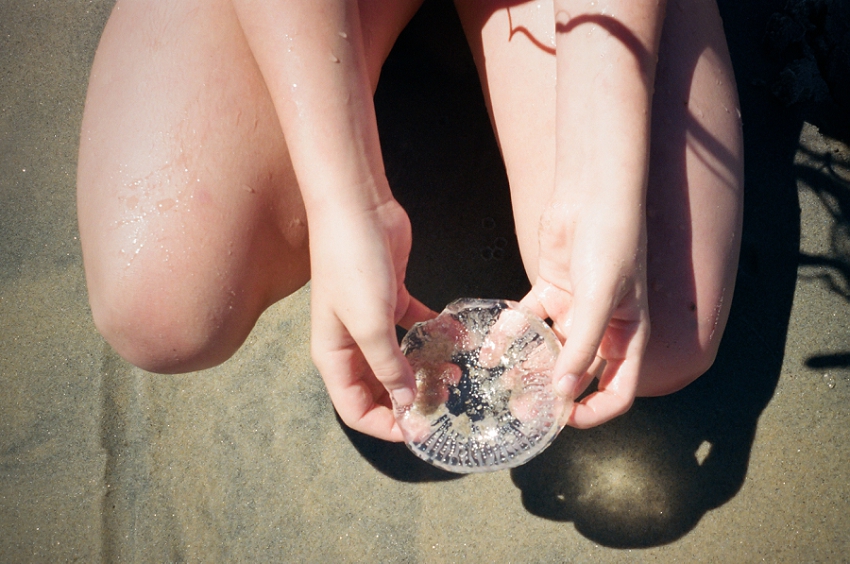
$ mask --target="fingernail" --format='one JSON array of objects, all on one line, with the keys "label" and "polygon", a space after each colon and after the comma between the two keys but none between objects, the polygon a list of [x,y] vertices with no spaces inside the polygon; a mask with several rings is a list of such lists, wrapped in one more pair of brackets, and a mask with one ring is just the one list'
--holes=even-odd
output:
[{"label": "fingernail", "polygon": [[555,392],[562,397],[572,397],[575,388],[578,381],[578,376],[573,374],[566,374],[555,382]]},{"label": "fingernail", "polygon": [[409,388],[399,388],[391,391],[391,395],[393,400],[397,407],[404,407],[409,405],[413,403],[415,395],[415,392]]}]

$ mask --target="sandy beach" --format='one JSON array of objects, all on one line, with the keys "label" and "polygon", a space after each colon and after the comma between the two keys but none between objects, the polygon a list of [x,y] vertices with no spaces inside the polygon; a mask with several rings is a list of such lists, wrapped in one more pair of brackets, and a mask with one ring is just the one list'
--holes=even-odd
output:
[{"label": "sandy beach", "polygon": [[[729,323],[715,366],[695,383],[672,397],[638,400],[627,415],[589,431],[565,429],[550,448],[525,466],[499,473],[459,476],[430,467],[399,445],[379,441],[347,429],[337,418],[309,354],[309,285],[266,311],[238,354],[216,369],[178,376],[152,375],[125,363],[96,332],[88,304],[75,210],[76,156],[89,67],[113,1],[0,2],[0,562],[850,562],[850,109],[817,82],[819,68],[764,42],[782,2],[720,2],[740,92],[746,151],[746,209],[739,274]],[[400,39],[385,68],[375,100],[389,181],[413,221],[414,244],[408,276],[410,291],[436,310],[461,295],[519,299],[528,288],[515,241],[505,175],[464,38],[449,2],[429,0]]]}]

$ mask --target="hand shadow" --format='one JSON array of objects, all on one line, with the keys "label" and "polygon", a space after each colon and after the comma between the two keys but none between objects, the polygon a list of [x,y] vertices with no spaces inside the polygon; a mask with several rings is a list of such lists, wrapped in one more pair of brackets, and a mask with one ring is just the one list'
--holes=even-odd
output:
[{"label": "hand shadow", "polygon": [[[756,10],[729,2],[721,4],[730,42],[744,112],[747,186],[741,259],[732,311],[714,368],[687,388],[668,397],[638,400],[629,413],[605,425],[584,432],[566,428],[548,451],[511,473],[527,511],[551,520],[571,521],[585,537],[612,547],[649,547],[673,541],[691,530],[706,512],[727,502],[743,485],[759,416],[772,396],[779,377],[796,277],[799,236],[799,210],[793,165],[800,125],[799,117],[776,115],[782,107],[769,101],[769,93],[748,83],[762,66],[757,41],[771,10],[767,4]],[[469,296],[520,299],[529,289],[515,239],[506,177],[481,94],[476,70],[450,1],[428,0],[398,41],[385,66],[375,98],[388,178],[395,194],[411,216],[414,238],[407,281],[411,293],[438,310],[455,298]],[[420,471],[406,459],[415,457],[402,448],[348,433],[356,447],[377,469],[398,480],[416,481],[448,478]]]},{"label": "hand shadow", "polygon": [[[772,396],[782,363],[781,346],[774,349],[778,354],[768,354],[763,345],[762,336],[752,330],[746,313],[734,307],[719,356],[711,370],[685,389],[667,397],[638,399],[628,413],[602,426],[583,431],[566,428],[551,447],[529,463],[512,471],[513,482],[521,489],[524,506],[535,515],[559,521],[572,521],[578,531],[593,541],[610,547],[635,548],[655,546],[676,540],[694,528],[704,514],[733,498],[744,482],[758,418]],[[737,293],[736,298],[744,302],[754,288]]]}]

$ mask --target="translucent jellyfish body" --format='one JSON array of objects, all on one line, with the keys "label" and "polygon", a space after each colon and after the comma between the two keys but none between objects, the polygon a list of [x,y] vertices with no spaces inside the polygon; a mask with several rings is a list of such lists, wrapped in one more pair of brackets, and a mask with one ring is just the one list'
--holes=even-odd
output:
[{"label": "translucent jellyfish body", "polygon": [[552,384],[552,370],[561,346],[554,333],[544,321],[518,303],[504,300],[461,299],[449,304],[437,318],[414,326],[403,339],[401,348],[416,373],[417,393],[414,405],[396,414],[408,446],[414,454],[433,465],[452,472],[467,473],[493,471],[521,465],[546,448],[559,433],[566,400],[555,394]]}]

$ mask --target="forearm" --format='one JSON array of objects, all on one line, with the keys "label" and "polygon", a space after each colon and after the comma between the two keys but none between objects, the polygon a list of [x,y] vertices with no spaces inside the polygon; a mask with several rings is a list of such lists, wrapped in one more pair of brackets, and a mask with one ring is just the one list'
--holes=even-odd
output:
[{"label": "forearm", "polygon": [[599,0],[592,4],[585,0],[555,0],[557,71],[557,116],[556,120],[557,157],[555,187],[557,194],[567,193],[571,196],[615,199],[619,206],[639,210],[644,202],[648,167],[651,111],[656,61],[666,2],[653,0]]},{"label": "forearm", "polygon": [[319,210],[342,206],[352,209],[374,209],[393,197],[385,181],[370,84],[367,71],[357,3],[352,0],[234,0],[238,17],[266,82],[279,117],[309,217]]}]

